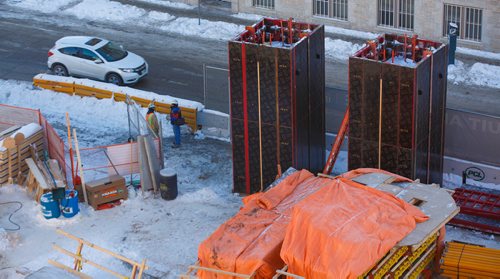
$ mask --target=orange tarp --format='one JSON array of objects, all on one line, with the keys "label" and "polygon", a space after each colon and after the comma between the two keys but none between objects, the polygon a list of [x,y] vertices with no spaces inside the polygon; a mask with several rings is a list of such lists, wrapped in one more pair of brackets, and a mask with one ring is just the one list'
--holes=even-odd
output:
[{"label": "orange tarp", "polygon": [[[253,195],[245,198],[243,207],[237,214],[222,225],[208,238],[199,245],[198,255],[200,266],[244,274],[255,274],[255,278],[271,278],[275,273],[276,269],[282,268],[284,264],[279,255],[281,247],[290,218],[293,206],[312,193],[325,186],[333,184],[332,180],[323,178],[314,178],[313,174],[305,170],[291,174],[273,188],[266,192]],[[197,275],[201,278],[232,278],[229,276],[203,271],[199,271]]]},{"label": "orange tarp", "polygon": [[[371,169],[360,169],[346,174],[332,181],[334,185],[323,187],[303,200],[294,207],[291,221],[287,229],[281,252],[281,257],[288,266],[288,271],[306,278],[355,278],[361,275],[381,259],[386,253],[415,228],[417,222],[424,222],[428,217],[417,208],[390,194],[359,184],[348,179],[363,173],[378,172],[382,171]],[[396,181],[410,181],[402,177],[397,177]]]}]

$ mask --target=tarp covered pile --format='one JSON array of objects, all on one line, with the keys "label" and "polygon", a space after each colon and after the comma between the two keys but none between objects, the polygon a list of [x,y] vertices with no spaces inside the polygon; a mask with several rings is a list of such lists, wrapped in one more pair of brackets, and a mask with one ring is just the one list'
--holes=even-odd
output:
[{"label": "tarp covered pile", "polygon": [[[427,217],[417,208],[392,195],[364,186],[348,179],[360,174],[371,172],[383,172],[378,170],[363,169],[347,173],[342,177],[334,179],[315,177],[309,172],[304,170],[293,173],[269,191],[250,196],[244,200],[245,205],[236,215],[218,228],[210,237],[200,244],[198,255],[200,266],[244,274],[255,274],[255,278],[270,278],[287,263],[290,272],[309,278],[354,278],[366,271],[382,257],[399,241],[412,231],[418,222],[426,221]],[[231,278],[228,276],[200,270],[197,275],[201,278]],[[397,180],[407,182],[410,180],[394,175]]]}]

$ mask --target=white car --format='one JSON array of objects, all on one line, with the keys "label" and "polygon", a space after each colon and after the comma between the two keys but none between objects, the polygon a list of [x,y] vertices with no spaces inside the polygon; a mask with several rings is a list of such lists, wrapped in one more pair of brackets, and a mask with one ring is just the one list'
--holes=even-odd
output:
[{"label": "white car", "polygon": [[119,85],[135,83],[148,74],[148,65],[143,58],[131,52],[124,50],[122,46],[119,46],[107,40],[100,38],[85,36],[68,36],[60,39],[56,42],[54,47],[49,50],[48,55],[48,67],[55,75],[64,76],[68,75],[88,78],[100,80]]}]

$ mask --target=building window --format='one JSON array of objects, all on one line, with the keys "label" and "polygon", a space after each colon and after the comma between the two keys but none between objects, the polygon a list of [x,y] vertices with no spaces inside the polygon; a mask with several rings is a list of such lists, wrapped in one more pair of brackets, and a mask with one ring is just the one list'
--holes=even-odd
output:
[{"label": "building window", "polygon": [[325,17],[342,20],[347,20],[348,16],[347,14],[348,10],[348,0],[314,0],[314,15],[318,16]]},{"label": "building window", "polygon": [[383,26],[397,28],[405,30],[414,30],[414,0],[378,0],[378,25]]},{"label": "building window", "polygon": [[274,9],[275,7],[275,0],[253,0],[253,6],[256,7],[270,9]]},{"label": "building window", "polygon": [[458,27],[457,33],[458,38],[466,40],[477,41],[481,41],[482,37],[482,9],[446,4],[444,5],[443,28],[443,36],[447,36],[449,31],[449,23],[455,23]]}]

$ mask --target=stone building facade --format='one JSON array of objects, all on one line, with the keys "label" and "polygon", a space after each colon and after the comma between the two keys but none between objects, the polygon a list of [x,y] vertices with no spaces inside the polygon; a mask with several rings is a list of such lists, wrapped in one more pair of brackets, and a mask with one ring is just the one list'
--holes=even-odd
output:
[{"label": "stone building facade", "polygon": [[459,27],[459,35],[458,46],[489,51],[500,52],[500,0],[231,0],[232,12],[253,13],[271,17],[286,18],[292,17],[298,20],[351,29],[380,33],[399,33],[416,34],[423,38],[439,41],[446,41],[447,27],[449,22],[455,22]]}]

